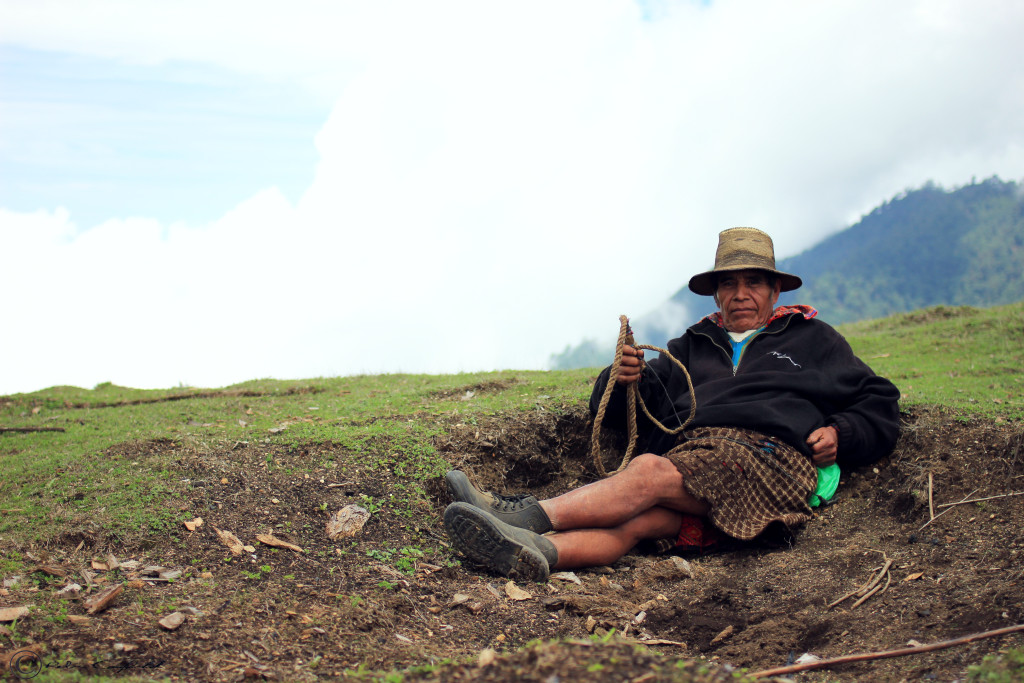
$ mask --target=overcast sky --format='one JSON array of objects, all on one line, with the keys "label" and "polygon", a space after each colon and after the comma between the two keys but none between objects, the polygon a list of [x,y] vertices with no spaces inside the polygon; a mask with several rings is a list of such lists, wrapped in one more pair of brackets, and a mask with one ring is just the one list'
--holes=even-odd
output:
[{"label": "overcast sky", "polygon": [[773,235],[779,257],[796,254],[899,192],[930,180],[951,187],[992,176],[1024,180],[1024,2],[1008,1],[721,1],[435,2],[0,0],[0,247],[4,288],[0,359],[0,395],[65,384],[89,387],[105,381],[134,387],[219,386],[260,377],[297,378],[376,372],[434,372],[544,367],[550,354],[586,337],[616,335],[620,312],[639,317],[664,301],[695,272],[711,267],[718,230],[737,225],[758,226]]}]

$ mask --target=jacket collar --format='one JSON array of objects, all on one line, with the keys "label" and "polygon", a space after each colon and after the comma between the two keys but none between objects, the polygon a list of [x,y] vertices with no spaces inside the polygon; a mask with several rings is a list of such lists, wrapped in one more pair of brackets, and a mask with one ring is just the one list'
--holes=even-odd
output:
[{"label": "jacket collar", "polygon": [[[793,315],[800,315],[805,319],[809,320],[817,316],[818,311],[812,307],[807,305],[793,305],[789,306],[780,306],[775,308],[766,326],[770,325],[777,320]],[[705,316],[698,324],[699,325],[705,322],[710,323],[724,330],[724,325],[722,316],[720,311]]]}]

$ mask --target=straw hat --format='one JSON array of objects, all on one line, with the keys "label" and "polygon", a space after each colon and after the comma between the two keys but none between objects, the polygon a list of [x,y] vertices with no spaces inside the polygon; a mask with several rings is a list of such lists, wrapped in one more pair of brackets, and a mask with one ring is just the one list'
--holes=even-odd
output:
[{"label": "straw hat", "polygon": [[697,294],[710,296],[715,293],[716,275],[723,272],[753,269],[767,271],[778,277],[781,283],[781,291],[789,291],[799,288],[803,281],[797,276],[776,270],[773,243],[771,237],[762,231],[747,227],[737,227],[722,231],[719,236],[719,243],[716,253],[714,269],[694,276],[689,281],[689,289]]}]

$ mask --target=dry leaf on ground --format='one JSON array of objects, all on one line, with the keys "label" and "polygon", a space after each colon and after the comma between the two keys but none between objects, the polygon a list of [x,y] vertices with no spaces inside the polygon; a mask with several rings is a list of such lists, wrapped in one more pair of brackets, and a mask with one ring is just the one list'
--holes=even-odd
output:
[{"label": "dry leaf on ground", "polygon": [[292,550],[296,552],[303,552],[302,548],[296,545],[277,538],[272,534],[257,534],[256,539],[260,542],[268,546]]},{"label": "dry leaf on ground", "polygon": [[240,539],[236,535],[229,531],[224,531],[213,527],[216,533],[224,545],[227,546],[230,552],[235,555],[240,555],[244,552],[255,552],[255,547],[244,545]]},{"label": "dry leaf on ground", "polygon": [[89,614],[95,614],[109,607],[120,594],[123,589],[123,584],[118,584],[108,588],[86,600],[84,604]]},{"label": "dry leaf on ground", "polygon": [[513,581],[509,581],[505,586],[505,592],[508,597],[513,600],[518,601],[528,600],[532,598],[532,595],[528,592],[518,587]]}]

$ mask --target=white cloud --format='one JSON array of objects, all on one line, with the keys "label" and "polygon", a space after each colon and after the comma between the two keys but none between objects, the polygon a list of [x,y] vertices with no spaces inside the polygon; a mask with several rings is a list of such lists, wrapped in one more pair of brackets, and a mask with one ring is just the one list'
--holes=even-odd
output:
[{"label": "white cloud", "polygon": [[4,370],[0,391],[29,390],[56,383],[94,384],[106,380],[139,386],[219,385],[260,376],[298,377],[372,371],[440,371],[541,366],[549,353],[605,329],[615,332],[619,312],[641,316],[711,262],[718,230],[743,223],[772,232],[780,256],[795,253],[891,195],[929,179],[952,185],[993,174],[1024,177],[1024,52],[1014,32],[1024,18],[1020,3],[755,2],[731,0],[710,5],[679,3],[656,22],[645,22],[631,2],[493,5],[477,3],[294,3],[289,6],[223,3],[6,3],[3,41],[150,63],[184,59],[304,83],[335,103],[316,141],[321,158],[310,188],[294,203],[267,188],[208,226],[165,225],[152,218],[111,221],[82,231],[66,212],[0,213],[0,249],[16,258],[8,281],[27,285],[13,306],[22,333],[0,339],[2,357],[23,359]]}]

